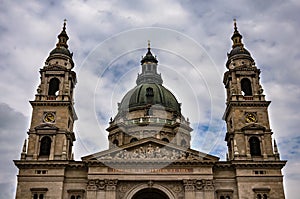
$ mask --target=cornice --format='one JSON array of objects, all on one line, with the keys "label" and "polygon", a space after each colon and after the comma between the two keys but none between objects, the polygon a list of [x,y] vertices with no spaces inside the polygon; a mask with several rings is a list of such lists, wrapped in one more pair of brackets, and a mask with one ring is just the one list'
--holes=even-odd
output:
[{"label": "cornice", "polygon": [[226,103],[226,109],[223,115],[222,119],[225,120],[228,115],[228,114],[232,107],[268,107],[271,102],[272,101],[252,101],[254,100],[249,101],[243,100],[245,101],[230,101]]},{"label": "cornice", "polygon": [[15,165],[19,168],[39,168],[42,166],[47,167],[51,167],[62,168],[66,167],[70,165],[74,165],[74,163],[77,163],[78,167],[81,163],[82,166],[80,167],[84,166],[84,163],[82,162],[76,162],[72,160],[68,161],[69,160],[49,160],[45,161],[37,160],[14,160]]},{"label": "cornice", "polygon": [[215,163],[214,167],[217,168],[256,168],[280,168],[280,169],[284,167],[287,161],[286,160],[272,161],[262,161],[244,160],[235,160],[231,161],[220,161]]},{"label": "cornice", "polygon": [[48,101],[44,100],[46,101],[29,101],[32,106],[73,106],[73,105],[72,101]]}]

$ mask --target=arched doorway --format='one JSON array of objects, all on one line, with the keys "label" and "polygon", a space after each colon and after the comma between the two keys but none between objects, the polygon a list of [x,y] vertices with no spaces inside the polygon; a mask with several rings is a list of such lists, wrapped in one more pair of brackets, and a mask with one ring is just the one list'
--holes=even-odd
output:
[{"label": "arched doorway", "polygon": [[133,199],[169,199],[169,197],[162,191],[158,189],[152,188],[145,188],[147,189],[143,189],[137,192],[132,198]]}]

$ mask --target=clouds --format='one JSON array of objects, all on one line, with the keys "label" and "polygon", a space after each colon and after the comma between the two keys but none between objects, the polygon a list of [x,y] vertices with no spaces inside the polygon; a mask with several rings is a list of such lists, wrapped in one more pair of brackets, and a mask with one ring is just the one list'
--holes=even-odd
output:
[{"label": "clouds", "polygon": [[6,198],[4,197],[12,198],[15,191],[16,179],[13,175],[17,173],[17,169],[14,165],[12,160],[20,158],[20,155],[22,148],[23,143],[26,136],[26,130],[28,127],[29,122],[29,118],[27,118],[19,112],[13,109],[8,105],[0,102],[0,138],[1,136],[0,143],[0,149],[1,153],[0,168],[1,172],[0,179],[0,198]]},{"label": "clouds", "polygon": [[[232,19],[237,17],[239,30],[242,35],[245,46],[251,53],[262,73],[261,80],[267,99],[273,100],[269,110],[272,129],[277,140],[282,157],[287,157],[290,162],[285,169],[287,186],[299,180],[290,176],[293,172],[300,176],[297,170],[299,162],[299,150],[294,150],[297,144],[299,113],[300,83],[299,76],[300,42],[297,38],[300,32],[299,15],[300,3],[295,0],[283,1],[279,0],[253,1],[178,1],[98,1],[94,0],[84,1],[0,1],[0,69],[1,89],[0,101],[2,109],[1,140],[5,141],[0,154],[6,154],[2,161],[11,163],[12,157],[17,159],[28,128],[28,119],[31,113],[31,108],[27,100],[33,100],[39,80],[39,71],[51,50],[55,47],[57,36],[61,30],[63,19],[67,19],[67,32],[70,38],[69,42],[70,50],[74,52],[75,69],[78,76],[78,83],[75,89],[75,104],[79,119],[76,124],[77,141],[74,146],[76,159],[89,153],[102,150],[107,147],[105,128],[108,124],[109,118],[116,114],[117,106],[125,93],[135,85],[136,76],[140,71],[139,61],[144,54],[147,40],[151,40],[153,51],[158,57],[159,67],[165,86],[173,92],[182,105],[184,115],[194,123],[193,146],[199,150],[203,141],[198,139],[199,133],[204,133],[211,140],[216,137],[221,137],[212,151],[217,155],[222,155],[226,146],[223,141],[224,131],[221,117],[225,107],[225,90],[222,84],[222,74],[225,70],[226,54],[231,49]],[[14,178],[15,172],[1,169],[1,176]],[[288,198],[297,198],[293,195],[297,189],[292,187],[288,192]],[[18,132],[16,139],[10,137]],[[0,184],[2,191],[5,185]]]}]

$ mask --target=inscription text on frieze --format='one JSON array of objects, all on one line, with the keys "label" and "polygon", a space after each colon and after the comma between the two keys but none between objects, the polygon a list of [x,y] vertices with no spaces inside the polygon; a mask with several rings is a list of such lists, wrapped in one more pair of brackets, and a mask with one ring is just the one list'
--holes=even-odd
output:
[{"label": "inscription text on frieze", "polygon": [[110,168],[109,167],[108,172],[115,173],[123,172],[132,173],[192,173],[193,171],[193,169],[191,168],[164,168],[158,169],[138,168],[130,168],[122,169]]}]

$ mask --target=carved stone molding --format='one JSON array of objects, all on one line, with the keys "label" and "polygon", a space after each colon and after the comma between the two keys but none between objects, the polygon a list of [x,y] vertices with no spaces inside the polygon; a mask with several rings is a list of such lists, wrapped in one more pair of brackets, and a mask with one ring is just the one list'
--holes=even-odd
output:
[{"label": "carved stone molding", "polygon": [[195,186],[197,190],[203,190],[204,183],[203,180],[198,180],[195,182]]},{"label": "carved stone molding", "polygon": [[131,151],[123,150],[113,154],[108,154],[98,158],[101,160],[112,160],[110,159],[119,160],[143,160],[147,159],[164,160],[202,160],[203,158],[198,155],[183,151],[172,149],[174,150],[170,150],[149,144],[148,146],[141,146]]},{"label": "carved stone molding", "polygon": [[106,180],[106,190],[109,191],[115,191],[116,189],[117,184],[118,180],[116,179],[112,179],[110,180]]},{"label": "carved stone molding", "polygon": [[106,184],[105,180],[99,180],[97,184],[98,191],[99,190],[104,190],[106,185]]},{"label": "carved stone molding", "polygon": [[214,191],[214,181],[212,180],[204,180],[204,190],[207,191]]},{"label": "carved stone molding", "polygon": [[172,184],[168,186],[171,190],[178,194],[179,192],[180,194],[183,190],[183,189],[182,185],[178,184]]},{"label": "carved stone molding", "polygon": [[185,191],[195,191],[195,184],[196,180],[194,179],[190,179],[186,180],[183,180],[184,187]]},{"label": "carved stone molding", "polygon": [[110,191],[114,191],[116,190],[116,186],[118,181],[117,179],[107,179],[99,180],[101,179],[96,179],[94,180],[89,180],[87,184],[87,190],[90,191],[105,190]]},{"label": "carved stone molding", "polygon": [[87,184],[87,191],[96,191],[97,190],[97,186],[95,180],[89,180]]},{"label": "carved stone molding", "polygon": [[202,179],[198,180],[194,179],[189,179],[187,180],[183,180],[183,183],[185,191],[202,191],[200,190],[207,191],[213,191],[214,189],[214,184],[213,180],[208,180]]}]

